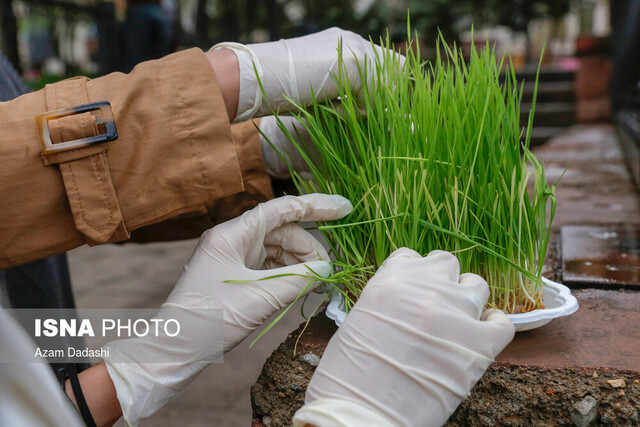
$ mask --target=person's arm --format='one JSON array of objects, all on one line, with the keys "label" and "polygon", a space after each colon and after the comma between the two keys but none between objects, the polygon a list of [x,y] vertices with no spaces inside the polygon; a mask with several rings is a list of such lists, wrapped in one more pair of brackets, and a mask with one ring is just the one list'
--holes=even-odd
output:
[{"label": "person's arm", "polygon": [[[149,336],[113,341],[106,345],[109,349],[106,361],[78,374],[82,394],[97,426],[109,426],[124,414],[128,425],[134,425],[154,413],[189,384],[201,370],[237,345],[276,311],[286,307],[300,295],[309,292],[318,284],[310,276],[311,271],[325,277],[332,273],[328,255],[319,242],[295,222],[334,220],[344,216],[352,210],[350,202],[340,196],[312,194],[299,197],[289,196],[269,201],[233,220],[220,225],[204,233],[178,283],[156,317],[161,318],[168,312],[181,326],[178,336]],[[65,384],[66,394],[78,408],[71,384],[69,380]],[[243,280],[243,283],[224,283],[229,279]],[[270,276],[278,276],[271,280],[260,280]]]},{"label": "person's arm", "polygon": [[105,358],[106,368],[113,383],[127,424],[133,426],[154,413],[182,391],[205,367],[236,346],[273,314],[315,288],[320,283],[313,279],[330,275],[332,270],[327,252],[313,236],[295,222],[302,221],[329,221],[343,217],[351,211],[352,207],[349,201],[338,195],[310,194],[298,197],[288,196],[269,201],[235,219],[219,225],[203,234],[180,279],[156,317],[174,319],[180,326],[180,332],[174,336],[163,335],[138,337],[114,341],[105,346],[110,350]]},{"label": "person's arm", "polygon": [[230,121],[234,120],[237,112],[240,83],[239,68],[239,64],[237,56],[228,50],[220,50],[216,51],[210,51],[205,54],[216,76],[224,101],[228,117]]},{"label": "person's arm", "polygon": [[[231,132],[230,122],[237,99],[237,65],[231,52],[214,52],[208,56],[198,49],[193,49],[141,64],[130,74],[115,73],[94,80],[76,78],[49,85],[45,89],[0,104],[0,156],[3,160],[0,176],[2,187],[0,194],[0,269],[71,249],[85,243],[96,244],[127,239],[131,230],[186,212],[193,211],[211,202],[243,191],[245,178]],[[118,134],[118,139],[82,148],[44,155],[35,119],[38,113],[108,100]],[[53,145],[94,135],[101,132],[95,118],[88,112],[48,121]]]},{"label": "person's arm", "polygon": [[244,191],[222,198],[210,201],[199,212],[191,212],[134,230],[131,234],[131,241],[139,243],[180,240],[184,239],[197,238],[205,231],[218,224],[232,219],[263,202],[272,199],[274,195],[271,178],[267,170],[267,165],[263,158],[263,145],[258,126],[272,137],[279,137],[280,130],[269,124],[268,129],[263,129],[263,123],[274,121],[273,117],[264,118],[233,124],[231,130],[243,177]]},{"label": "person's arm", "polygon": [[[235,124],[231,126],[235,146],[237,151],[244,180],[244,191],[209,203],[201,212],[192,212],[135,230],[131,234],[131,241],[139,243],[197,238],[206,230],[222,222],[235,218],[260,203],[272,199],[279,184],[286,186],[289,182],[281,181],[272,188],[271,178],[283,180],[289,178],[289,163],[283,159],[289,159],[293,169],[302,172],[308,172],[308,167],[297,150],[280,128],[274,115]],[[297,119],[291,116],[280,116],[280,121],[290,133],[301,137],[298,142],[309,148],[312,143],[310,136]],[[294,189],[292,182],[289,188]]]},{"label": "person's arm", "polygon": [[[78,374],[79,382],[85,399],[94,421],[98,427],[113,425],[122,415],[122,410],[118,401],[115,388],[106,368],[104,363],[100,363]],[[78,405],[69,380],[65,382],[65,392],[78,410]]]},{"label": "person's arm", "polygon": [[[262,164],[262,147],[254,143],[250,156],[260,159],[257,163],[243,160],[245,152],[234,142],[229,121],[240,121],[271,112],[269,104],[282,112],[296,108],[288,99],[300,105],[309,104],[313,93],[329,100],[339,93],[330,75],[337,70],[339,44],[347,50],[344,66],[353,74],[380,50],[358,35],[335,28],[314,35],[271,43],[244,46],[226,43],[205,54],[196,48],[140,64],[129,74],[115,73],[93,80],[81,77],[47,85],[43,90],[0,104],[0,157],[3,161],[0,178],[3,185],[0,198],[0,269],[63,252],[86,243],[93,245],[129,239],[131,231],[184,213],[198,211],[215,201],[243,192],[247,183],[260,180],[261,195],[271,195],[266,171],[282,172],[281,164],[271,168],[250,167],[260,177],[253,179],[245,173],[247,163]],[[66,109],[68,115],[49,120],[42,126],[45,143],[43,147],[35,116]],[[117,139],[100,141],[89,146],[79,145],[78,141],[103,135],[112,123],[117,130]],[[79,106],[109,102],[100,113],[77,111]],[[351,80],[355,94],[363,88],[359,78]],[[265,92],[260,92],[256,70],[260,76]],[[248,207],[257,201],[249,200]]]}]

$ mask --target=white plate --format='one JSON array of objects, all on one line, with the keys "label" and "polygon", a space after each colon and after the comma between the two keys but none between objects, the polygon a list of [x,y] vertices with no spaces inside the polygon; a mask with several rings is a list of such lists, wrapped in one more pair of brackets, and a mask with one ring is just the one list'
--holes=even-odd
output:
[{"label": "white plate", "polygon": [[[578,310],[578,303],[575,297],[571,295],[570,289],[563,285],[544,278],[542,279],[546,286],[543,287],[543,299],[544,309],[537,309],[526,313],[514,314],[507,314],[507,316],[513,323],[517,332],[531,330],[542,326],[554,319],[572,314]],[[330,302],[327,308],[326,315],[333,320],[340,327],[347,315],[344,304],[344,299],[341,293],[333,291],[330,298]]]},{"label": "white plate", "polygon": [[567,316],[574,313],[578,310],[579,306],[575,297],[571,295],[570,289],[563,285],[542,277],[543,282],[547,285],[542,288],[544,309],[537,309],[526,313],[512,314],[507,314],[507,317],[511,320],[515,327],[517,332],[531,330],[542,326],[557,318]]}]

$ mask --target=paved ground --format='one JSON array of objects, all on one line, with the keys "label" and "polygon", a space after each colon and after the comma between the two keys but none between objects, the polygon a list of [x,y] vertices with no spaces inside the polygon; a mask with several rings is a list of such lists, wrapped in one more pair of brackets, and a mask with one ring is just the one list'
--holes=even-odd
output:
[{"label": "paved ground", "polygon": [[640,195],[633,185],[628,170],[623,163],[623,155],[616,131],[613,126],[606,124],[599,125],[575,125],[562,134],[543,145],[535,148],[534,152],[539,160],[545,163],[547,180],[552,183],[563,176],[556,190],[557,210],[553,225],[556,230],[563,225],[578,224],[602,224],[640,222]]},{"label": "paved ground", "polygon": [[[196,240],[182,242],[139,245],[133,244],[79,248],[69,253],[72,279],[78,306],[84,308],[131,308],[157,307],[163,302],[178,278],[183,264],[187,261],[195,245]],[[264,362],[276,346],[285,339],[287,334],[296,328],[302,320],[298,310],[293,310],[281,322],[250,349],[251,338],[226,356],[224,363],[210,366],[192,383],[184,393],[144,424],[148,426],[249,426],[251,422],[250,387],[256,380]]]}]

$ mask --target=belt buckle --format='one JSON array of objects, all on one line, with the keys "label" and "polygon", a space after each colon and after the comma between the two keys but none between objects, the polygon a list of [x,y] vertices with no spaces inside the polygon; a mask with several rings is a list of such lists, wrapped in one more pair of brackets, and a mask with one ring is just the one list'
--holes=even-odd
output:
[{"label": "belt buckle", "polygon": [[[117,132],[110,103],[107,101],[102,101],[48,112],[40,114],[35,117],[41,142],[43,154],[51,154],[90,146],[101,143],[112,141],[118,138]],[[99,112],[100,115],[94,113],[99,129],[106,131],[99,135],[68,141],[61,142],[56,144],[52,143],[49,125],[48,121],[72,115],[81,114],[88,112]]]}]

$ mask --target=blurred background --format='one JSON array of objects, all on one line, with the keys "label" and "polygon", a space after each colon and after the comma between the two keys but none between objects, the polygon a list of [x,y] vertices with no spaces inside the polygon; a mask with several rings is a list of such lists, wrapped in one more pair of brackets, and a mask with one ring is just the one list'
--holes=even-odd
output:
[{"label": "blurred background", "polygon": [[394,41],[402,41],[406,36],[406,16],[410,9],[412,25],[426,48],[433,46],[438,27],[449,42],[469,43],[473,24],[476,39],[493,41],[502,52],[510,52],[515,65],[521,67],[531,62],[536,63],[543,46],[547,46],[545,64],[571,64],[584,38],[595,39],[608,37],[611,33],[609,0],[328,0],[321,1],[305,0],[117,0],[113,1],[71,0],[0,0],[1,30],[0,38],[2,51],[32,85],[39,86],[43,81],[79,74],[96,75],[116,71],[127,71],[135,62],[161,56],[172,51],[194,46],[207,48],[218,41],[261,42],[306,34],[333,26],[338,26],[377,39],[388,30]]},{"label": "blurred background", "polygon": [[[95,77],[116,71],[129,72],[137,63],[195,46],[205,49],[220,41],[253,43],[299,36],[337,25],[376,40],[387,32],[398,46],[407,38],[407,9],[427,58],[432,52],[439,29],[449,43],[455,43],[467,52],[474,36],[476,43],[491,42],[500,53],[509,54],[523,85],[522,124],[527,123],[540,56],[544,47],[532,141],[544,151],[544,143],[562,135],[574,135],[575,145],[546,143],[551,159],[559,158],[558,177],[568,165],[559,155],[565,149],[574,166],[582,160],[572,157],[591,142],[614,145],[621,175],[633,182],[624,194],[620,183],[605,175],[587,178],[603,158],[599,150],[588,160],[584,175],[576,175],[574,187],[568,172],[559,200],[578,203],[575,211],[568,210],[567,218],[583,217],[586,222],[626,221],[638,217],[638,194],[636,190],[640,177],[640,110],[638,88],[640,73],[636,58],[640,48],[640,0],[203,0],[0,0],[0,100],[7,100],[29,90],[41,89],[46,84],[77,75]],[[168,295],[195,245],[195,240],[140,245],[130,244],[79,248],[67,254],[0,272],[13,307],[158,307]],[[248,341],[226,356],[225,364],[212,365],[183,394],[148,421],[145,425],[250,425],[251,417],[250,387],[255,381],[266,358],[303,319],[300,314],[287,316],[250,350]],[[599,196],[594,189],[578,191],[584,183],[609,185]],[[615,204],[631,208],[614,210],[601,200],[618,196]],[[618,133],[607,123],[614,121]]]},{"label": "blurred background", "polygon": [[496,46],[499,53],[509,54],[521,78],[531,83],[525,90],[525,98],[529,97],[541,52],[544,47],[542,82],[547,82],[539,99],[559,101],[558,105],[546,105],[538,111],[534,142],[541,142],[556,134],[561,127],[575,122],[605,120],[610,116],[609,83],[613,68],[611,59],[613,47],[623,45],[624,31],[616,33],[612,28],[622,27],[635,0],[449,0],[236,0],[112,0],[0,0],[0,49],[31,88],[38,89],[50,82],[77,75],[97,76],[116,71],[128,72],[139,62],[160,57],[175,51],[195,46],[205,49],[219,41],[260,42],[303,35],[337,25],[376,40],[388,31],[393,41],[400,45],[407,35],[407,11],[410,10],[412,29],[418,33],[423,53],[429,57],[439,29],[449,43],[456,43],[466,51],[471,43],[472,29],[477,44],[487,40]]}]

